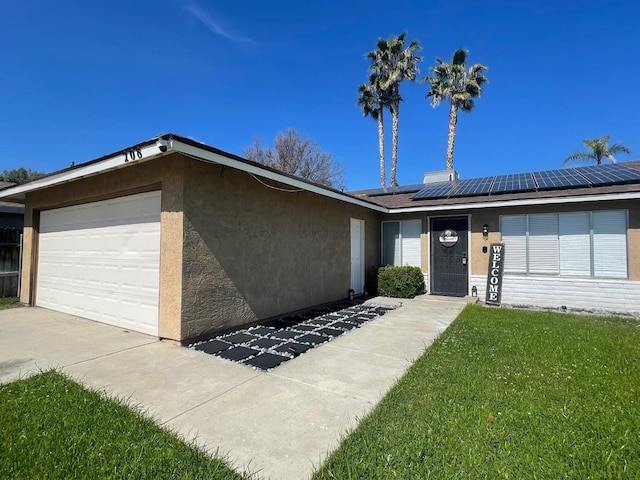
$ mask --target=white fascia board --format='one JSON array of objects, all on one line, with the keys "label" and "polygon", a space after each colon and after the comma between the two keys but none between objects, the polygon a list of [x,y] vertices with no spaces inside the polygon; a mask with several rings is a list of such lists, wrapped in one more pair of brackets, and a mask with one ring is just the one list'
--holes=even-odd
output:
[{"label": "white fascia board", "polygon": [[[108,171],[143,162],[162,155],[155,143],[139,148],[140,152],[140,157],[135,147],[125,149],[118,153],[99,161],[73,169],[63,171],[57,174],[52,175],[18,186],[9,188],[0,192],[0,198],[4,198],[16,200],[24,200],[25,193],[65,183],[85,177],[91,176]],[[133,151],[133,158],[125,153]]]},{"label": "white fascia board", "polygon": [[492,202],[482,202],[470,204],[443,205],[433,206],[411,207],[405,208],[389,209],[388,213],[394,214],[401,213],[411,213],[450,210],[464,210],[494,208],[522,206],[548,205],[587,202],[626,200],[640,199],[640,192],[627,192],[625,193],[619,193],[592,195],[586,195],[570,197],[557,197],[542,199],[528,199]]},{"label": "white fascia board", "polygon": [[176,139],[172,139],[172,147],[174,152],[179,152],[191,157],[230,167],[236,169],[300,189],[370,209],[385,213],[389,211],[387,208],[359,200],[359,199],[330,190],[277,173],[263,168],[239,161],[211,151],[183,143]]}]

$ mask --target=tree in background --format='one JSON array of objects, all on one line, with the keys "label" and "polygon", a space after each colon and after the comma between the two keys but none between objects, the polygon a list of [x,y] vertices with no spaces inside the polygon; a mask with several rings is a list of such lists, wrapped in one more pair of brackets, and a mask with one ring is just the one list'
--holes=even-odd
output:
[{"label": "tree in background", "polygon": [[475,105],[474,99],[479,97],[487,80],[483,73],[488,69],[484,64],[473,64],[467,70],[466,65],[468,50],[461,48],[454,52],[451,62],[447,63],[440,58],[436,58],[437,65],[429,69],[434,75],[425,77],[420,81],[427,81],[431,87],[425,98],[431,97],[431,105],[435,108],[443,101],[450,100],[450,106],[446,163],[446,168],[452,171],[454,161],[453,156],[455,139],[457,127],[457,119],[458,111],[471,112]]},{"label": "tree in background", "polygon": [[376,121],[378,126],[380,179],[382,188],[386,188],[386,174],[384,144],[384,121],[383,116],[385,108],[390,108],[390,98],[388,89],[383,89],[380,85],[379,76],[372,73],[369,77],[369,84],[362,84],[358,87],[359,97],[357,103],[361,108],[364,116],[369,116]]},{"label": "tree in background", "polygon": [[421,48],[418,41],[413,41],[405,48],[405,40],[407,32],[403,32],[399,36],[386,39],[378,39],[376,50],[369,52],[366,57],[371,63],[369,70],[370,76],[375,75],[376,83],[372,87],[378,86],[389,98],[389,105],[392,115],[392,161],[390,181],[390,186],[398,186],[397,179],[397,162],[399,115],[399,105],[402,100],[399,90],[401,82],[405,80],[414,81],[419,70],[416,64],[423,59],[415,54]]},{"label": "tree in background", "polygon": [[259,139],[255,139],[253,144],[245,149],[243,153],[247,159],[298,177],[329,187],[340,189],[344,188],[344,170],[342,165],[334,159],[332,155],[322,150],[314,140],[300,134],[294,129],[290,129],[277,135],[272,146],[263,149]]},{"label": "tree in background", "polygon": [[0,181],[9,182],[17,184],[23,184],[37,179],[47,175],[43,172],[33,171],[33,170],[20,167],[20,168],[9,170],[4,169],[0,175]]},{"label": "tree in background", "polygon": [[595,161],[597,165],[601,165],[604,158],[606,158],[615,164],[616,161],[613,155],[614,154],[622,153],[631,154],[631,150],[625,145],[618,143],[612,145],[608,145],[612,135],[607,135],[603,137],[583,140],[583,144],[587,147],[588,151],[576,152],[568,156],[564,161],[564,165],[572,161]]}]

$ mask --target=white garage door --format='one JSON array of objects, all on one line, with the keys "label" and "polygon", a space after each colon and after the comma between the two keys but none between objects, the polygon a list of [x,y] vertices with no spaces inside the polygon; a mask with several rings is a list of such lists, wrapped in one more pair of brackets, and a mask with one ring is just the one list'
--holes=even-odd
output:
[{"label": "white garage door", "polygon": [[161,194],[157,191],[40,212],[39,259],[37,271],[36,305],[153,335],[158,335],[158,315]]}]

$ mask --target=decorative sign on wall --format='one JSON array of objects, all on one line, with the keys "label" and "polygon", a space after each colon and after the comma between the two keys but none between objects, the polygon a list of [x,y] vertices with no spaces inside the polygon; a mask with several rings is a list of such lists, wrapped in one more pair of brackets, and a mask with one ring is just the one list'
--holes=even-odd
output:
[{"label": "decorative sign on wall", "polygon": [[492,243],[490,246],[490,254],[489,258],[487,282],[486,297],[485,304],[500,306],[501,302],[501,294],[503,275],[504,247],[505,247],[503,243]]},{"label": "decorative sign on wall", "polygon": [[439,236],[439,242],[445,247],[451,247],[457,244],[459,238],[458,234],[455,230],[449,229],[444,229]]}]

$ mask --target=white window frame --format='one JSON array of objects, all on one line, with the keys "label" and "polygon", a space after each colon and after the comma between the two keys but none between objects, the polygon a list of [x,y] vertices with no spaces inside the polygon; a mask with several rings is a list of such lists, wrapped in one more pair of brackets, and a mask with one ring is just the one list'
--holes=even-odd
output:
[{"label": "white window frame", "polygon": [[[398,244],[395,249],[400,261],[394,261],[394,266],[416,266],[421,268],[421,253],[422,248],[421,241],[423,225],[421,219],[413,219],[409,220],[402,220],[386,221],[382,222],[381,231],[382,244],[381,253],[381,265],[392,265],[389,263],[385,263],[385,234],[384,236],[385,225],[392,224],[398,224]],[[411,228],[417,226],[418,234],[417,238],[413,236],[405,238],[403,232],[407,232]],[[410,249],[413,250],[413,254],[405,252]]]},{"label": "white window frame", "polygon": [[[500,215],[500,226],[501,240],[507,244],[505,255],[505,273],[520,275],[586,278],[611,278],[628,279],[629,267],[628,210],[624,209],[608,210]],[[517,262],[509,262],[509,245],[510,240],[516,249]],[[571,228],[579,227],[579,221],[583,221],[582,233],[572,232]],[[588,229],[584,230],[586,217],[588,216]],[[531,234],[534,229],[539,233]],[[566,257],[571,254],[575,257]]]}]

